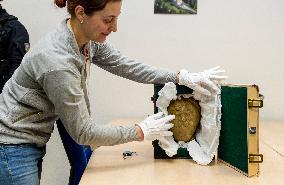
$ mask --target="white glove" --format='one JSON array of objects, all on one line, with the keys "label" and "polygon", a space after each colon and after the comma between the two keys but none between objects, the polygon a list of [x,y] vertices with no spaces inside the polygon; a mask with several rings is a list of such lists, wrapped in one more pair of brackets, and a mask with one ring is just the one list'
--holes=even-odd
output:
[{"label": "white glove", "polygon": [[146,118],[145,120],[138,124],[138,126],[142,129],[144,136],[144,140],[153,140],[161,138],[165,136],[172,136],[173,134],[169,129],[173,127],[173,124],[172,124],[168,122],[172,120],[176,118],[175,117],[174,115],[170,115],[163,117],[164,113],[160,112]]},{"label": "white glove", "polygon": [[222,80],[226,79],[228,77],[226,76],[221,76],[217,74],[226,72],[224,71],[226,70],[221,70],[219,66],[197,73],[191,73],[184,69],[180,70],[178,82],[179,85],[183,85],[188,87],[201,94],[209,96],[212,94],[220,94],[220,89],[217,84],[218,83]]},{"label": "white glove", "polygon": [[179,144],[175,142],[173,137],[171,136],[166,136],[168,137],[163,137],[159,139],[159,145],[164,151],[165,149],[166,154],[170,157],[172,157],[177,154],[178,148],[179,148]]}]

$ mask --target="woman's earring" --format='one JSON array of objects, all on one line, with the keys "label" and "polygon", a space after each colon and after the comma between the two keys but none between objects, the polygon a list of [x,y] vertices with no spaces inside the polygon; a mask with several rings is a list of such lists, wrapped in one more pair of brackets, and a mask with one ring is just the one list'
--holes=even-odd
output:
[{"label": "woman's earring", "polygon": [[82,19],[80,23],[83,24],[83,20]]}]

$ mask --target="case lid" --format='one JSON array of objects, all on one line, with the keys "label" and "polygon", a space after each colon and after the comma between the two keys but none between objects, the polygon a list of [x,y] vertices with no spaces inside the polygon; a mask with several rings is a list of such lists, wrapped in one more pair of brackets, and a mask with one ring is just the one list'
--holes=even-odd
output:
[{"label": "case lid", "polygon": [[259,145],[258,141],[259,125],[258,121],[259,111],[258,109],[263,105],[262,99],[258,99],[259,96],[258,91],[258,87],[254,85],[231,85],[227,86],[222,86],[221,93],[222,110],[221,125],[221,129],[219,141],[218,158],[220,159],[228,165],[241,172],[248,176],[258,175],[259,171],[259,163],[261,163],[263,159],[262,155],[259,152]]}]

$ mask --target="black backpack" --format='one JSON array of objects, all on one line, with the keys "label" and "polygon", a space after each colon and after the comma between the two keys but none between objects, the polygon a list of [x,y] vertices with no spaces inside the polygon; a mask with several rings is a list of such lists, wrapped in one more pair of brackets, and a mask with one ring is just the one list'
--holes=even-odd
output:
[{"label": "black backpack", "polygon": [[[7,33],[5,29],[2,28],[4,28],[4,24],[9,21],[16,20],[18,19],[14,16],[10,15],[11,16],[5,16],[1,18],[0,19],[0,42],[1,46],[3,43],[3,45],[6,43],[4,43],[6,39],[4,38],[7,37]],[[8,64],[9,66],[9,61],[5,60],[5,58],[4,53],[0,53],[0,81],[2,77],[3,78],[4,75],[7,70]]]}]

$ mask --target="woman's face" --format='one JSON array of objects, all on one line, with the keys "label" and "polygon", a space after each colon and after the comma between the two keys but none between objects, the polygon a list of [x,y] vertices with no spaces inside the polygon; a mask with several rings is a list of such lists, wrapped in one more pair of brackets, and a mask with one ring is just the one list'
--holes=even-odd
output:
[{"label": "woman's face", "polygon": [[117,20],[121,10],[122,1],[116,1],[114,2],[109,2],[104,9],[96,12],[92,15],[90,16],[85,16],[83,24],[81,24],[83,29],[84,35],[88,40],[96,41],[101,43],[105,41],[107,36],[113,32],[117,32]]}]

